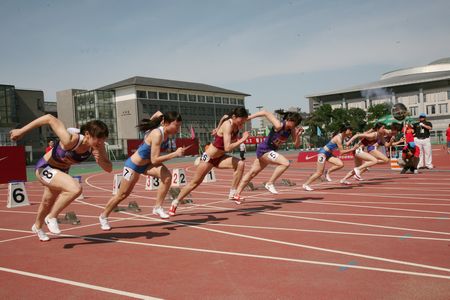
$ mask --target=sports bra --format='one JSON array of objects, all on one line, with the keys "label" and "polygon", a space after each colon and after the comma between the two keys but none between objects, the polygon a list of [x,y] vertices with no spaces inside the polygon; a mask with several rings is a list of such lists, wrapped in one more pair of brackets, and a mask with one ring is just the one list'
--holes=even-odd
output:
[{"label": "sports bra", "polygon": [[[223,136],[219,136],[218,133],[215,137],[213,144],[217,149],[224,151],[224,143]],[[236,140],[237,140],[238,132],[239,134],[239,129],[235,130],[237,131],[232,132],[231,139],[232,142]]]},{"label": "sports bra", "polygon": [[[147,144],[145,141],[145,139],[152,130],[155,130],[153,129],[145,132],[144,136],[144,140],[137,150],[139,156],[143,159],[149,159],[151,154],[151,145]],[[155,128],[161,131],[162,137],[163,143],[162,141],[161,147],[163,150],[167,150],[168,148],[168,141],[164,141],[164,130],[162,126]]]}]

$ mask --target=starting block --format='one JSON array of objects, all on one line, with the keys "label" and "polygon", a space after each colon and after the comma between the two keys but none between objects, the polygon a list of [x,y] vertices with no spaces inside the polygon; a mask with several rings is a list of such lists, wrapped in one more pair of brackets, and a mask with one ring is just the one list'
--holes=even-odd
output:
[{"label": "starting block", "polygon": [[[176,187],[169,189],[169,199],[170,201],[175,200],[178,196],[180,192],[180,188]],[[191,197],[191,194],[188,194],[186,198],[181,201],[180,200],[180,204],[184,204],[193,203],[192,199],[187,199],[187,197]]]},{"label": "starting block", "polygon": [[202,182],[205,183],[212,182],[216,182],[216,177],[214,169],[211,169],[204,178]]},{"label": "starting block", "polygon": [[290,179],[281,179],[281,185],[286,186],[294,186],[297,184],[295,183],[290,181]]},{"label": "starting block", "polygon": [[177,168],[172,170],[172,179],[171,186],[174,187],[178,187],[186,185],[187,181],[187,180],[184,169],[180,168]]},{"label": "starting block", "polygon": [[76,215],[75,212],[67,212],[64,217],[65,218],[57,218],[58,223],[62,224],[66,224],[77,225],[81,223],[81,222]]},{"label": "starting block", "polygon": [[124,211],[141,212],[141,210],[137,202],[135,201],[131,201],[130,203],[129,201],[128,207],[120,207],[118,206],[113,209],[114,212]]},{"label": "starting block", "polygon": [[[82,183],[82,177],[80,176],[71,176],[81,185]],[[78,195],[78,197],[74,200],[83,200],[84,198],[84,196],[82,192],[79,197]]]},{"label": "starting block", "polygon": [[253,191],[258,189],[257,186],[256,188],[252,182],[249,182],[245,188],[245,190]]},{"label": "starting block", "polygon": [[116,195],[120,187],[121,180],[123,176],[122,174],[115,174],[114,176],[113,183],[113,187],[112,194],[115,195]]},{"label": "starting block", "polygon": [[159,178],[158,177],[146,176],[145,190],[155,190],[159,188],[160,184]]},{"label": "starting block", "polygon": [[24,182],[12,182],[8,184],[8,195],[7,208],[10,208],[24,206],[30,205],[25,187],[25,186]]}]

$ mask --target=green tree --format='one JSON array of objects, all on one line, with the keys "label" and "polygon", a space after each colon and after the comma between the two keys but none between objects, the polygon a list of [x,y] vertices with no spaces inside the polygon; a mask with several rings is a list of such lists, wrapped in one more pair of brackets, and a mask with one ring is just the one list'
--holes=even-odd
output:
[{"label": "green tree", "polygon": [[371,122],[384,116],[390,114],[390,108],[391,108],[389,103],[383,103],[372,106],[370,106],[368,110],[368,121]]}]

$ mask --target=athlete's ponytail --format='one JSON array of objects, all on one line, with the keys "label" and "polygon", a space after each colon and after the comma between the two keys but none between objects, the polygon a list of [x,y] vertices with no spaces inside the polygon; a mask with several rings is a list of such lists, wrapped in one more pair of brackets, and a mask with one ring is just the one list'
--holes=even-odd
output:
[{"label": "athlete's ponytail", "polygon": [[286,112],[285,114],[284,112],[283,120],[289,121],[293,121],[295,124],[295,126],[297,126],[301,123],[302,119],[301,115],[297,112]]},{"label": "athlete's ponytail", "polygon": [[174,121],[182,121],[181,115],[178,112],[174,111],[170,111],[168,112],[163,114],[158,117],[151,119],[145,119],[141,120],[141,123],[137,125],[140,131],[146,131],[154,129],[160,126],[161,122],[168,123],[170,123]]}]

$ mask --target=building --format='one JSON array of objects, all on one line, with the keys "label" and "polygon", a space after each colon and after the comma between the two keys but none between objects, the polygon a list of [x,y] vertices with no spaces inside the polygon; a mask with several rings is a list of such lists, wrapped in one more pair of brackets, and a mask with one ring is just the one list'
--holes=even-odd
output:
[{"label": "building", "polygon": [[143,118],[148,118],[158,111],[180,111],[183,121],[180,136],[186,136],[190,134],[190,128],[193,128],[202,145],[211,140],[210,133],[222,116],[237,106],[245,106],[245,98],[248,94],[205,84],[144,77],[132,77],[91,91],[73,89],[57,92],[58,112],[59,118],[63,120],[67,126],[73,126],[77,127],[86,122],[93,119],[100,119],[106,122],[110,129],[109,144],[120,145],[124,140],[143,138],[136,127]]},{"label": "building", "polygon": [[318,93],[307,96],[311,113],[321,105],[325,104],[329,104],[334,108],[351,108],[355,107],[367,110],[372,105],[388,102],[392,104],[399,103],[404,103],[413,118],[418,118],[418,115],[423,112],[427,114],[427,119],[433,123],[433,129],[431,133],[431,140],[435,143],[442,143],[445,139],[445,132],[450,122],[450,115],[449,111],[450,101],[450,58],[445,58],[434,61],[428,65],[392,71],[382,75],[379,81],[359,85],[348,88],[327,92]]},{"label": "building", "polygon": [[[23,126],[35,119],[45,114],[44,97],[43,91],[38,90],[16,89],[14,85],[0,85],[0,145],[14,145],[15,143],[11,142],[9,136],[9,130]],[[31,130],[21,140],[17,142],[17,145],[24,145],[28,154],[27,159],[30,161],[37,159],[43,154],[47,141],[48,129],[43,127]]]}]

